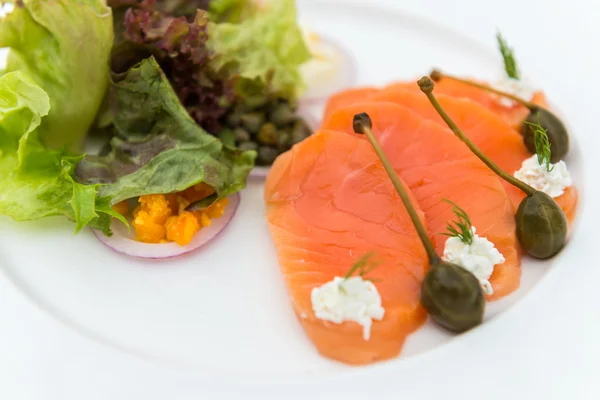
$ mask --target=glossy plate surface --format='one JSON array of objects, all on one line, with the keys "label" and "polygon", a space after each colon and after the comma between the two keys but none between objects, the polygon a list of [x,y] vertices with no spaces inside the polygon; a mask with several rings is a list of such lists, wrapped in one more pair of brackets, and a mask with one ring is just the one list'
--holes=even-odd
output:
[{"label": "glossy plate surface", "polygon": [[[592,71],[593,56],[569,42],[584,34],[584,28],[567,6],[535,11],[548,14],[539,27],[553,44],[541,43],[526,35],[527,27],[515,23],[528,20],[500,8],[477,6],[476,2],[464,1],[452,7],[441,1],[413,2],[304,1],[299,1],[301,21],[344,44],[355,57],[359,84],[378,84],[421,76],[435,65],[454,73],[493,78],[503,72],[493,39],[498,25],[516,50],[523,70],[544,88],[574,133],[574,148],[567,161],[582,196],[580,215],[570,245],[558,258],[546,263],[524,260],[522,286],[514,295],[488,306],[485,325],[463,336],[448,335],[430,323],[410,337],[400,358],[368,368],[352,368],[321,358],[303,333],[291,310],[264,215],[261,179],[250,179],[235,218],[225,232],[204,249],[171,261],[134,260],[108,250],[87,231],[73,237],[73,226],[58,219],[18,224],[0,217],[0,363],[0,374],[11,382],[0,384],[0,397],[15,399],[134,399],[190,398],[205,394],[227,398],[311,396],[349,392],[347,398],[364,398],[360,393],[437,398],[470,384],[473,392],[492,398],[524,389],[555,396],[553,379],[561,379],[567,394],[599,384],[588,380],[588,368],[598,368],[600,328],[599,295],[595,287],[600,273],[593,258],[592,228],[599,221],[596,205],[599,181],[590,168],[593,147],[600,145],[594,122],[582,108],[595,103],[572,87],[578,74]],[[576,371],[577,378],[566,378],[558,373],[567,364]],[[552,19],[573,24],[556,31]],[[444,386],[430,384],[444,376]],[[321,109],[314,105],[312,112],[317,117]],[[481,18],[464,16],[465,10]]]}]

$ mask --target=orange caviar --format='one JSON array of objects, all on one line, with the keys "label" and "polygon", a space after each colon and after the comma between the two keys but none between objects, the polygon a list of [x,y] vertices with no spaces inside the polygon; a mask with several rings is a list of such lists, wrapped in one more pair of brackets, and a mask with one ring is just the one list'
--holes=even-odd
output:
[{"label": "orange caviar", "polygon": [[[182,246],[190,243],[194,236],[202,227],[208,227],[211,223],[211,219],[221,217],[229,200],[221,199],[205,209],[193,212],[185,211],[186,206],[215,192],[207,185],[202,183],[188,189],[180,193],[163,195],[161,194],[140,196],[139,201],[140,205],[134,210],[132,224],[136,234],[136,240],[148,243],[154,243],[175,242]],[[118,213],[125,209],[121,202],[113,207]]]},{"label": "orange caviar", "polygon": [[122,215],[126,215],[129,211],[128,201],[122,201],[112,206],[113,211],[114,211]]}]

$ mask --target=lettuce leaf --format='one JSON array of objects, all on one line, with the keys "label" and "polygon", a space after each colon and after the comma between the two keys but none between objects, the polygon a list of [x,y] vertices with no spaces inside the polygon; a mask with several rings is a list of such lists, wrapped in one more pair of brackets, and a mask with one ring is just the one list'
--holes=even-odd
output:
[{"label": "lettuce leaf", "polygon": [[15,9],[0,21],[0,47],[11,47],[7,61],[6,72],[21,71],[48,94],[52,111],[44,118],[43,124],[39,128],[39,137],[43,144],[52,148],[59,148],[66,146],[74,151],[79,149],[101,103],[108,84],[108,65],[113,39],[112,15],[104,0],[24,0],[15,2]]},{"label": "lettuce leaf", "polygon": [[88,224],[109,233],[110,216],[116,216],[105,199],[96,197],[97,185],[84,187],[73,180],[75,164],[82,158],[65,156],[63,151],[45,149],[39,138],[39,129],[50,110],[50,100],[47,94],[21,71],[7,73],[0,78],[0,215],[7,215],[18,221],[30,220],[57,215],[64,215],[75,221],[78,230]]},{"label": "lettuce leaf", "polygon": [[207,31],[209,21],[206,12],[199,10],[189,22],[185,17],[176,17],[156,10],[147,5],[141,8],[131,8],[125,13],[123,21],[127,42],[117,44],[113,50],[112,67],[113,71],[121,72],[150,55],[153,55],[167,76],[180,101],[198,125],[214,135],[221,129],[220,120],[224,117],[235,98],[235,76],[221,76],[214,71],[210,64],[211,52],[206,43],[208,38]]},{"label": "lettuce leaf", "polygon": [[123,74],[114,74],[110,92],[111,109],[116,136],[111,140],[109,153],[104,156],[88,156],[77,165],[76,174],[79,182],[85,184],[101,184],[98,189],[99,196],[110,198],[111,204],[136,196],[181,191],[201,182],[208,184],[215,190],[216,195],[210,200],[215,201],[238,191],[245,186],[247,177],[254,164],[256,153],[251,151],[242,151],[225,147],[219,140],[199,127],[182,106],[168,80],[155,59],[152,57],[144,60]]},{"label": "lettuce leaf", "polygon": [[109,232],[111,216],[119,217],[111,208],[107,198],[97,195],[98,185],[84,186],[74,180],[75,165],[83,158],[69,156],[66,151],[79,146],[96,114],[108,83],[108,61],[112,44],[112,23],[110,11],[102,0],[23,0],[16,3],[14,11],[0,21],[0,47],[10,47],[6,69],[0,79],[0,215],[7,215],[18,221],[30,220],[62,214],[75,221],[77,230],[87,225]]},{"label": "lettuce leaf", "polygon": [[223,22],[238,23],[244,19],[252,17],[257,10],[256,4],[252,1],[242,0],[212,0],[209,2],[208,9],[211,20],[215,22]]},{"label": "lettuce leaf", "polygon": [[226,22],[222,23],[211,23],[209,29],[209,44],[217,56],[212,61],[216,70],[226,68],[243,79],[262,82],[267,88],[270,93],[283,98],[294,98],[299,95],[304,86],[299,66],[310,59],[311,54],[306,45],[301,30],[297,24],[296,9],[294,0],[282,0],[280,1],[271,1],[266,8],[237,23]]}]

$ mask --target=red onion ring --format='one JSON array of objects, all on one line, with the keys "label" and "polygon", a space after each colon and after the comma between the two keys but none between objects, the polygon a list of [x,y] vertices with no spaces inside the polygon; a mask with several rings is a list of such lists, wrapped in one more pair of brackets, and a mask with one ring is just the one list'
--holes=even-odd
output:
[{"label": "red onion ring", "polygon": [[98,240],[111,249],[117,252],[128,256],[145,259],[166,259],[180,256],[193,251],[207,244],[218,236],[227,226],[234,216],[240,202],[240,194],[236,193],[228,197],[230,202],[225,208],[224,213],[220,218],[211,219],[211,225],[203,228],[197,233],[189,244],[181,246],[173,242],[157,244],[150,244],[137,241],[132,238],[133,234],[128,232],[126,227],[119,221],[113,220],[111,227],[113,234],[110,238],[100,231],[92,230]]},{"label": "red onion ring", "polygon": [[330,95],[343,89],[354,85],[357,80],[358,74],[357,68],[353,58],[345,47],[338,42],[330,38],[321,36],[321,40],[324,45],[338,52],[340,57],[339,64],[342,68],[337,72],[336,77],[329,85],[321,85],[317,87],[308,87],[307,91],[301,96],[299,100],[301,104],[312,105],[326,101]]}]

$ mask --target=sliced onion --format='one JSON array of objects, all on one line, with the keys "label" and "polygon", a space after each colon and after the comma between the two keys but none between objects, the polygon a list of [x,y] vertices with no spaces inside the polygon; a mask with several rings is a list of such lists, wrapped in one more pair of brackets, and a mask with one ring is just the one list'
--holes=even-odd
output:
[{"label": "sliced onion", "polygon": [[92,230],[98,240],[113,250],[120,253],[133,257],[148,259],[164,259],[176,257],[193,251],[208,243],[219,235],[227,226],[234,216],[238,207],[240,200],[240,195],[237,193],[228,197],[230,202],[225,208],[224,213],[220,218],[211,219],[211,225],[203,228],[197,233],[189,244],[181,246],[173,242],[158,244],[143,243],[133,239],[134,232],[129,233],[126,227],[120,222],[114,219],[111,227],[113,234],[110,238],[100,231]]},{"label": "sliced onion", "polygon": [[310,73],[311,64],[316,61],[309,61],[300,68],[307,86],[307,89],[300,99],[300,103],[311,104],[318,103],[326,100],[330,95],[350,86],[354,85],[357,79],[357,69],[354,61],[347,50],[339,43],[329,38],[320,36],[319,51],[325,53],[326,57],[334,63],[331,78],[323,82],[314,80]]}]

